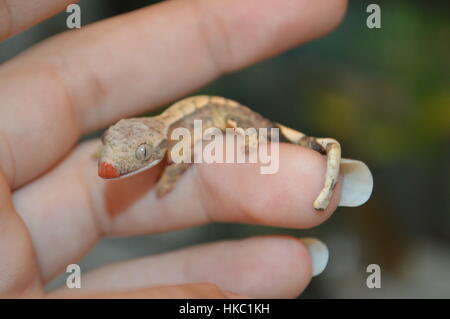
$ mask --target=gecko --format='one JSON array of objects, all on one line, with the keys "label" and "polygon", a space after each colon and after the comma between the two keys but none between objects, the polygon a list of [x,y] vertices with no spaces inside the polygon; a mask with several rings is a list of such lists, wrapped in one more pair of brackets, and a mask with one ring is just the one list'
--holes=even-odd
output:
[{"label": "gecko", "polygon": [[192,163],[175,163],[170,157],[170,152],[176,141],[170,139],[172,131],[177,128],[182,127],[193,131],[194,125],[194,120],[202,120],[202,129],[217,128],[224,132],[227,128],[241,129],[254,128],[279,129],[278,141],[290,143],[309,148],[327,157],[326,173],[323,187],[313,203],[314,210],[322,211],[327,208],[338,179],[341,156],[341,145],[333,138],[316,138],[267,119],[258,113],[235,101],[223,97],[202,95],[185,98],[171,105],[163,112],[157,116],[122,119],[104,131],[101,139],[102,144],[99,156],[98,167],[98,175],[107,180],[125,178],[151,168],[161,162],[167,162],[156,185],[156,197],[161,198],[174,189],[176,184]]}]

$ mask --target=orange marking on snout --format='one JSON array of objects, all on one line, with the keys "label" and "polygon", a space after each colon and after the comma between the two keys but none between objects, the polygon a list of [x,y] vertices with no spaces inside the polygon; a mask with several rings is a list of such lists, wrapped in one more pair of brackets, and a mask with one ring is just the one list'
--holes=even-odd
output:
[{"label": "orange marking on snout", "polygon": [[108,179],[118,177],[120,176],[119,172],[109,163],[105,162],[101,162],[98,168],[98,175],[103,178]]}]

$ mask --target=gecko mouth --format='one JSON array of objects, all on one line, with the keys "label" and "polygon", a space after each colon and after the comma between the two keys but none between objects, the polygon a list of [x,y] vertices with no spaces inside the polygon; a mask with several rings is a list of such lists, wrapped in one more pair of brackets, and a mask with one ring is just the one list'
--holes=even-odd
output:
[{"label": "gecko mouth", "polygon": [[105,179],[112,180],[116,180],[120,179],[134,175],[151,168],[157,165],[161,160],[155,160],[140,168],[123,174],[119,174],[111,164],[104,162],[100,163],[99,168],[98,175],[103,178]]},{"label": "gecko mouth", "polygon": [[99,165],[98,170],[98,175],[103,178],[108,179],[116,178],[120,176],[119,172],[109,163],[105,162],[101,162]]}]

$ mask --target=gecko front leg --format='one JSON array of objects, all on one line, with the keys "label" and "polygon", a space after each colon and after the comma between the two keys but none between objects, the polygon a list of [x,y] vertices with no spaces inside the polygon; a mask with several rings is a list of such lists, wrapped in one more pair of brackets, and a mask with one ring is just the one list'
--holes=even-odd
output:
[{"label": "gecko front leg", "polygon": [[162,174],[157,183],[156,188],[156,195],[159,199],[174,189],[175,185],[179,180],[185,172],[192,164],[190,163],[173,163],[167,165],[164,169]]}]

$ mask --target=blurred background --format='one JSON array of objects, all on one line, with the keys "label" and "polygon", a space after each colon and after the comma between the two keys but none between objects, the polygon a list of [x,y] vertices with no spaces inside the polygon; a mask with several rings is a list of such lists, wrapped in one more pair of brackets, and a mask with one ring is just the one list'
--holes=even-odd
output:
[{"label": "blurred background", "polygon": [[[322,38],[252,67],[223,77],[197,92],[224,96],[234,99],[274,120],[314,136],[332,136],[341,142],[344,156],[363,160],[371,168],[375,181],[373,197],[364,206],[350,209],[339,208],[329,221],[311,230],[296,230],[232,224],[215,224],[169,233],[128,238],[103,239],[80,263],[83,271],[111,262],[173,250],[201,242],[266,234],[288,234],[300,237],[314,236],[322,239],[330,248],[330,260],[325,272],[313,280],[300,298],[450,298],[450,11],[450,1],[372,1],[350,0],[346,18],[336,31]],[[0,63],[5,61],[37,42],[53,34],[65,31],[67,13],[62,13],[0,45]],[[81,0],[82,25],[148,5],[153,1]],[[366,267],[370,264],[381,265],[381,289],[369,289],[366,285]],[[374,2],[381,6],[381,29],[368,29],[366,7]],[[64,276],[49,284],[49,290],[65,282]]]}]

